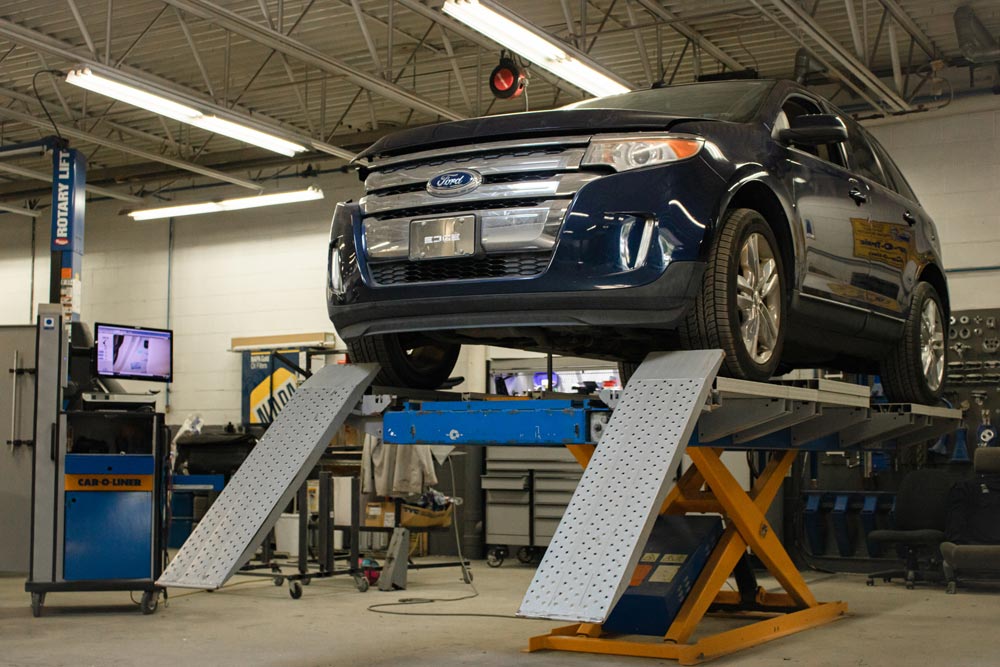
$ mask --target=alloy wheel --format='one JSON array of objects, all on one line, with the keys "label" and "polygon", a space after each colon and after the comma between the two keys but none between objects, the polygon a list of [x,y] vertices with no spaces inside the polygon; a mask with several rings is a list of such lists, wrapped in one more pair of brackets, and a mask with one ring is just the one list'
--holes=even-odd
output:
[{"label": "alloy wheel", "polygon": [[762,365],[769,362],[778,343],[782,312],[781,305],[781,281],[774,252],[768,241],[762,234],[755,232],[748,236],[740,250],[739,263],[736,279],[736,296],[742,342],[751,359],[756,363]]},{"label": "alloy wheel", "polygon": [[939,307],[933,299],[926,299],[921,312],[920,339],[921,363],[924,377],[928,387],[932,392],[938,391],[943,383],[945,349],[943,321]]}]

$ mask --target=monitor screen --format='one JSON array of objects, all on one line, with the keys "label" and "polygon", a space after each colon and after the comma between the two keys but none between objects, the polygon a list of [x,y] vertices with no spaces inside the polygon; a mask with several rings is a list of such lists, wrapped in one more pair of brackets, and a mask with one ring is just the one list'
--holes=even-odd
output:
[{"label": "monitor screen", "polygon": [[116,378],[168,382],[172,381],[172,331],[96,323],[95,328],[95,340],[94,351],[97,376]]}]

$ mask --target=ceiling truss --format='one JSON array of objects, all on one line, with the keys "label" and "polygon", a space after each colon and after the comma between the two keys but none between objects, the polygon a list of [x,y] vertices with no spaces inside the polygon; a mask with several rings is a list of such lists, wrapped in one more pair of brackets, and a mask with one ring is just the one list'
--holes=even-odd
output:
[{"label": "ceiling truss", "polygon": [[[99,13],[80,0],[66,0],[59,11],[68,11],[76,37],[6,17],[0,19],[0,60],[33,52],[37,69],[108,66],[217,115],[277,132],[308,147],[312,151],[285,164],[353,157],[360,136],[377,136],[401,125],[458,119],[512,109],[483,94],[485,76],[495,61],[499,46],[440,12],[440,0],[258,0],[236,13],[222,0],[146,0],[151,10],[127,26],[116,20],[127,8],[110,0]],[[705,72],[743,70],[768,56],[760,45],[751,50],[718,26],[738,22],[736,33],[772,31],[802,47],[826,68],[826,76],[880,113],[905,113],[928,79],[922,71],[930,60],[950,57],[940,42],[909,14],[909,0],[823,0],[824,17],[835,4],[846,18],[846,38],[835,36],[817,16],[820,0],[751,0],[714,7],[662,0],[564,0],[545,4],[544,29],[616,71],[640,84],[684,82]],[[162,117],[143,117],[126,104],[71,90],[52,77],[38,88],[65,135],[87,146],[94,173],[115,173],[137,160],[161,165],[179,178],[202,178],[257,190],[264,188],[245,165],[260,162],[225,138],[201,135]],[[49,132],[33,92],[20,80],[0,79],[0,140]],[[537,68],[529,68],[533,80],[543,83],[530,89],[532,108],[544,108],[584,97],[580,90]],[[163,77],[171,72],[148,65],[150,47],[169,37],[185,47],[193,75],[175,81]],[[340,6],[340,29],[354,31],[353,51],[316,45],[313,14],[331,11]],[[133,203],[147,191],[141,180],[135,180],[130,193],[94,185],[92,193]],[[44,170],[21,167],[6,174],[45,181]],[[520,0],[500,0],[530,18],[536,7]],[[219,155],[248,155],[220,167]],[[764,63],[761,75],[788,75]],[[261,101],[266,94],[283,103],[272,109]],[[258,49],[257,56],[246,58],[247,43]],[[912,91],[910,83],[914,73],[922,78]],[[871,41],[868,25],[878,23]]]}]

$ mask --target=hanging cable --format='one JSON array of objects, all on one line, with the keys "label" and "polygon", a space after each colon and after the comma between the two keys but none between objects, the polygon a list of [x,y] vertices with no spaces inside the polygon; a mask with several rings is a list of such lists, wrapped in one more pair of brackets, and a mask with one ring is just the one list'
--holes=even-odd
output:
[{"label": "hanging cable", "polygon": [[42,74],[49,74],[63,79],[65,75],[61,70],[51,69],[43,69],[35,72],[32,78],[32,89],[35,97],[53,128],[54,132],[62,143],[64,140],[59,129],[39,92],[37,86],[37,77]]}]

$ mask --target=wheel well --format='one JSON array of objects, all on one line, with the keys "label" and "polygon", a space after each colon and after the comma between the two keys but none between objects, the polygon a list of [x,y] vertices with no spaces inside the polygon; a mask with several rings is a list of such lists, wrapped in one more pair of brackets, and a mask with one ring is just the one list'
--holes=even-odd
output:
[{"label": "wheel well", "polygon": [[769,187],[759,181],[750,181],[744,185],[733,195],[728,204],[727,209],[744,208],[755,210],[763,216],[774,232],[779,245],[785,270],[786,283],[791,290],[795,284],[795,262],[794,243],[789,222],[784,210],[777,196]]},{"label": "wheel well", "polygon": [[947,287],[947,283],[943,271],[935,264],[928,264],[922,270],[919,276],[919,280],[927,282],[933,286],[938,293],[942,300],[945,311],[944,316],[947,319],[950,315],[950,302]]}]

